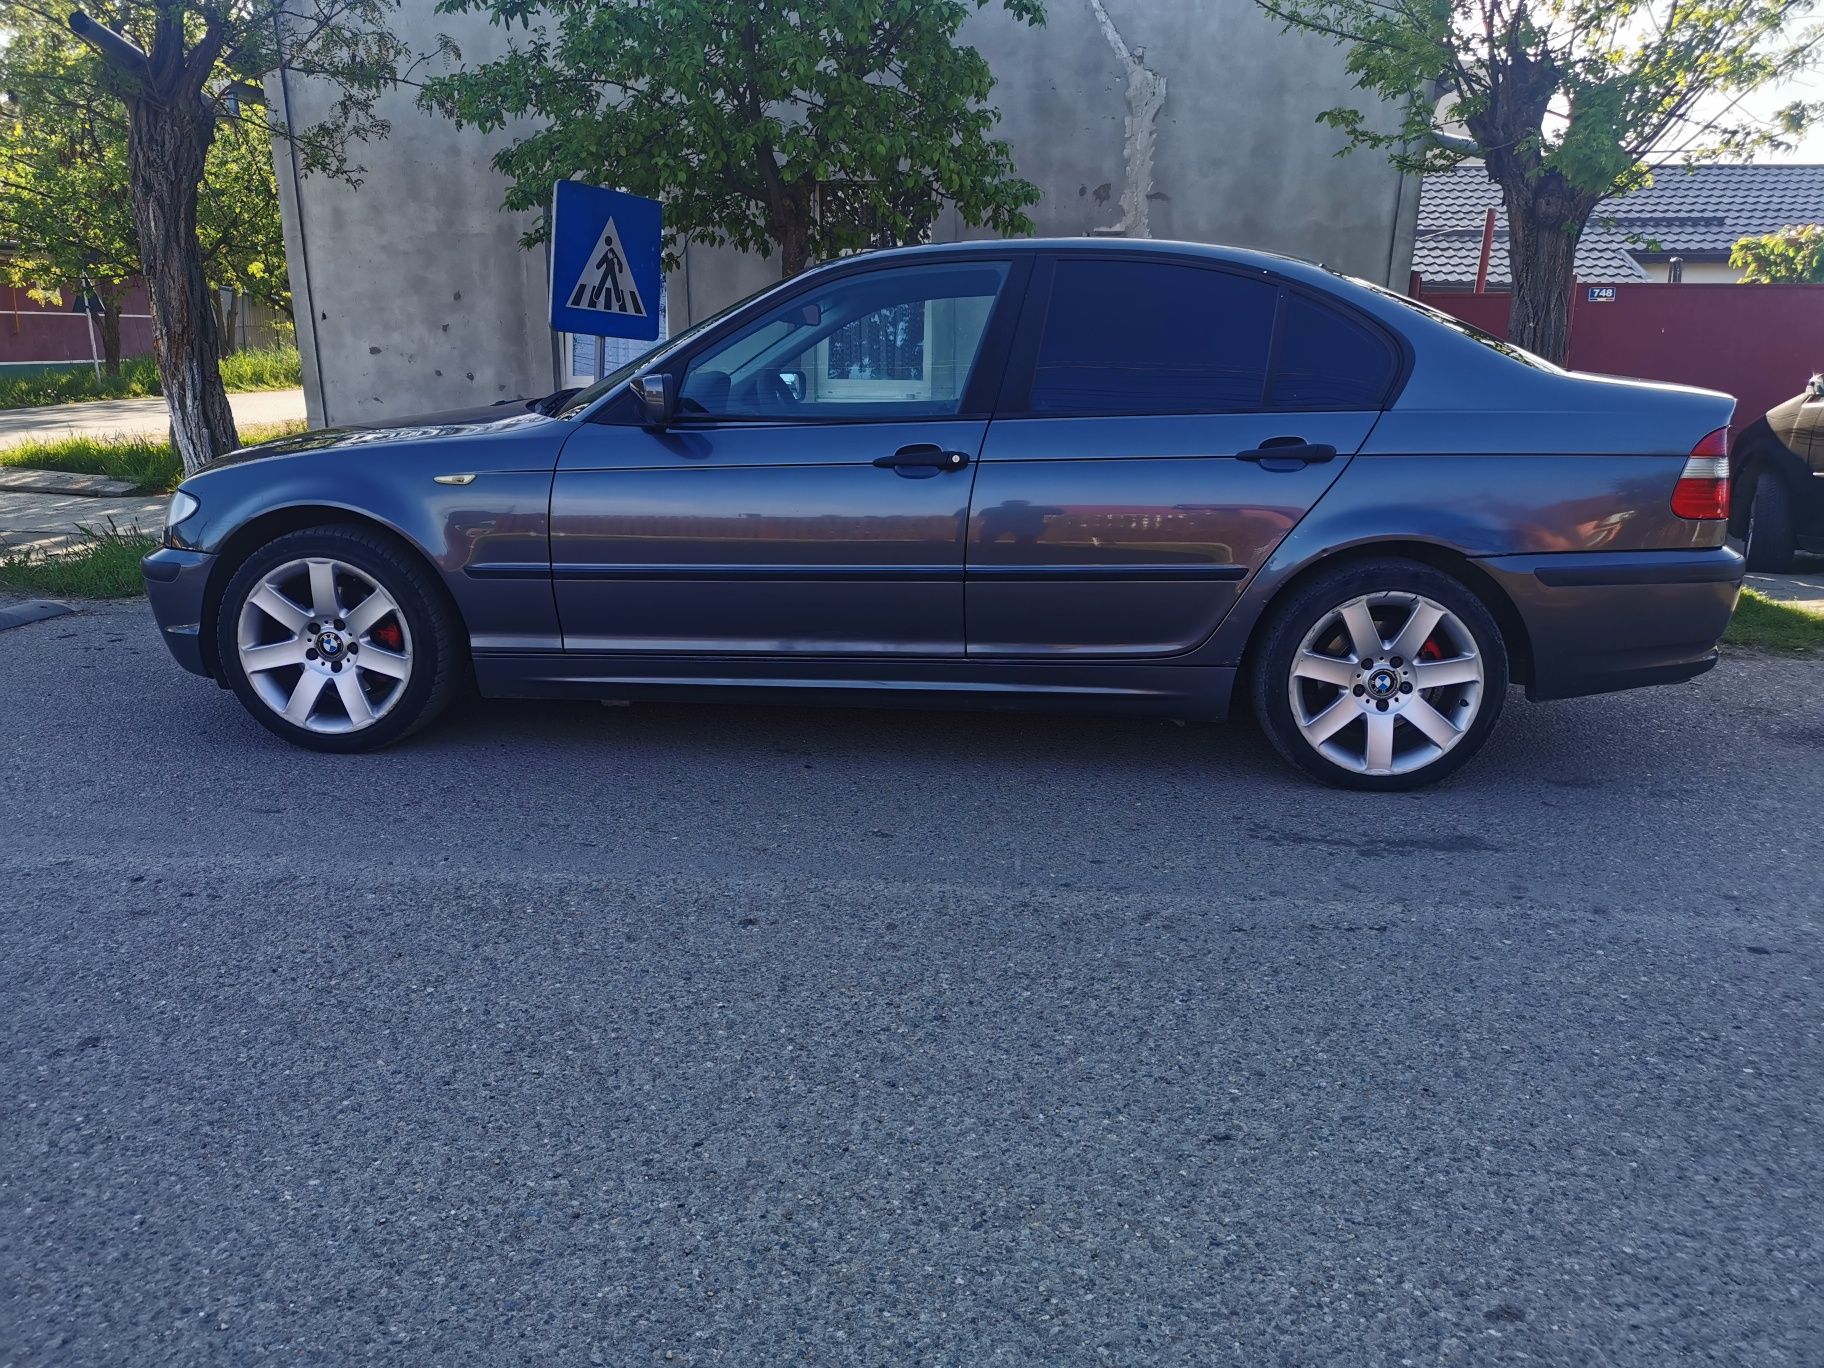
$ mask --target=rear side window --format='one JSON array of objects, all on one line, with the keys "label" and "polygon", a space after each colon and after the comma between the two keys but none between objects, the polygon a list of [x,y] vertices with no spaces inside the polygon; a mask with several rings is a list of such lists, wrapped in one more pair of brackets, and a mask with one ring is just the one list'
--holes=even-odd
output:
[{"label": "rear side window", "polygon": [[1368,410],[1380,408],[1397,364],[1397,357],[1385,340],[1365,326],[1324,305],[1289,291],[1268,399],[1269,408],[1305,410]]},{"label": "rear side window", "polygon": [[1213,270],[1153,263],[1062,259],[1057,265],[1032,380],[1029,412],[1046,415],[1241,412],[1262,408],[1278,288],[1269,282]]}]

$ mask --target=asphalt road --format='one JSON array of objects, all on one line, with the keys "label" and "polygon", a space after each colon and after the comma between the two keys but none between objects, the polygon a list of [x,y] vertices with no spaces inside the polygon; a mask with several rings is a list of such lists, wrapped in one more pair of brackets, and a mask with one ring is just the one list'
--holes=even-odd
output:
[{"label": "asphalt road", "polygon": [[0,632],[8,743],[0,755],[0,1364],[632,1364],[1802,1365],[1824,1363],[1819,815],[1824,809],[1824,663],[1734,659],[1690,686],[1535,707],[1517,697],[1485,756],[1441,790],[1380,798],[1323,791],[1283,770],[1255,731],[1146,721],[655,706],[479,705],[390,754],[341,760],[286,750],[211,686],[177,671],[138,606]]}]

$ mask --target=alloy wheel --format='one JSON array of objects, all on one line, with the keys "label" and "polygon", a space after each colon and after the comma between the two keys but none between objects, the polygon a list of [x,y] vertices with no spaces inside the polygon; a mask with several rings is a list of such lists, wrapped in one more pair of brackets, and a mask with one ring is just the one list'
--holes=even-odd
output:
[{"label": "alloy wheel", "polygon": [[323,734],[351,733],[373,725],[397,705],[412,675],[413,660],[410,630],[395,598],[370,574],[342,560],[315,556],[285,562],[263,575],[242,603],[236,635],[238,661],[256,695],[274,712],[297,727]]},{"label": "alloy wheel", "polygon": [[1363,775],[1402,775],[1427,767],[1456,746],[1474,722],[1483,701],[1484,665],[1473,634],[1459,617],[1439,603],[1416,593],[1390,591],[1359,596],[1323,614],[1302,640],[1293,656],[1288,683],[1293,720],[1305,741],[1328,760],[1346,770]]}]

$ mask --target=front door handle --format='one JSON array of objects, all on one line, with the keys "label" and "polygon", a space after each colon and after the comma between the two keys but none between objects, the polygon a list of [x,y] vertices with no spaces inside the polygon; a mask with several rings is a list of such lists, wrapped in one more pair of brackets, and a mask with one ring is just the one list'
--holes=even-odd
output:
[{"label": "front door handle", "polygon": [[968,465],[971,457],[963,451],[944,449],[934,443],[906,445],[889,455],[876,458],[873,463],[876,467],[889,468],[912,477],[923,477],[942,472],[960,471]]},{"label": "front door handle", "polygon": [[1268,439],[1255,448],[1236,452],[1237,459],[1259,463],[1263,469],[1283,472],[1300,469],[1308,464],[1326,462],[1335,458],[1338,449],[1332,444],[1308,442],[1297,436],[1283,436]]}]

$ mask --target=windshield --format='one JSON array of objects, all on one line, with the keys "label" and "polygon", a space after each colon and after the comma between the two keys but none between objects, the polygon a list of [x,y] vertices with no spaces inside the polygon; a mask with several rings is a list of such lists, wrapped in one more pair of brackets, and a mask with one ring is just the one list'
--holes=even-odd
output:
[{"label": "windshield", "polygon": [[614,389],[752,301],[780,287],[773,283],[699,321],[673,337],[660,340],[638,357],[572,395],[554,415],[560,418],[568,418],[591,406]]},{"label": "windshield", "polygon": [[1535,368],[1563,374],[1563,368],[1521,347],[1436,308],[1377,284],[1323,267],[1326,271],[1422,315],[1515,361]]}]

